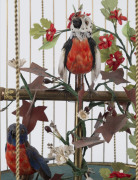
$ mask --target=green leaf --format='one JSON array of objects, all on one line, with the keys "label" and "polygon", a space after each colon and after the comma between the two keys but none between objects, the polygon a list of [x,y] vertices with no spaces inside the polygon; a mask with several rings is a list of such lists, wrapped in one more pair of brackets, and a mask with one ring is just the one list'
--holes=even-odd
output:
[{"label": "green leaf", "polygon": [[102,2],[101,2],[105,9],[110,10],[108,11],[112,11],[117,7],[118,3],[118,0],[102,0]]},{"label": "green leaf", "polygon": [[52,22],[47,19],[43,18],[41,18],[40,21],[43,27],[47,28],[48,29],[49,29]]},{"label": "green leaf", "polygon": [[99,39],[100,35],[99,34],[100,32],[99,31],[97,32],[93,34],[92,33],[92,37],[96,43],[97,44],[99,44]]},{"label": "green leaf", "polygon": [[134,29],[132,27],[131,29],[130,27],[129,32],[130,37],[135,35],[136,33]]},{"label": "green leaf", "polygon": [[[119,47],[115,45],[113,45],[108,49],[110,50],[110,54],[113,54],[117,51],[119,51]],[[120,52],[121,52],[121,51],[120,50]]]},{"label": "green leaf", "polygon": [[130,71],[129,73],[128,71],[128,75],[132,80],[136,81],[136,67],[137,66],[133,65],[132,66],[131,65],[129,69]]},{"label": "green leaf", "polygon": [[132,148],[128,148],[127,151],[127,153],[129,157],[129,159],[133,159],[132,160],[135,164],[136,160],[136,149]]},{"label": "green leaf", "polygon": [[102,0],[101,4],[103,5],[105,9],[108,9],[108,5],[106,1],[107,0]]},{"label": "green leaf", "polygon": [[135,128],[137,126],[135,124],[128,121],[127,122],[125,125],[120,131],[121,132],[125,131],[129,128]]},{"label": "green leaf", "polygon": [[42,35],[37,34],[33,36],[33,39],[37,39]]},{"label": "green leaf", "polygon": [[80,10],[80,12],[83,8],[83,4],[81,4],[78,10]]},{"label": "green leaf", "polygon": [[109,19],[110,14],[109,13],[106,9],[102,8],[103,9],[100,9],[102,13],[105,17],[107,19]]},{"label": "green leaf", "polygon": [[46,41],[39,49],[39,50],[44,49],[49,49],[54,47],[55,46],[60,35],[59,33],[58,35],[54,36],[53,40],[51,41]]},{"label": "green leaf", "polygon": [[134,85],[130,84],[125,87],[127,90],[130,90],[134,88]]},{"label": "green leaf", "polygon": [[136,132],[134,132],[134,135],[130,135],[129,138],[130,142],[135,146],[136,146]]},{"label": "green leaf", "polygon": [[106,65],[105,68],[105,72],[108,72],[112,70],[112,66],[110,69],[109,65]]},{"label": "green leaf", "polygon": [[128,21],[124,26],[122,29],[122,32],[125,37],[129,40],[130,40],[130,37],[136,34],[135,30],[132,28],[131,28],[129,24],[131,22]]},{"label": "green leaf", "polygon": [[75,6],[73,4],[74,13],[76,13],[77,12]]},{"label": "green leaf", "polygon": [[123,170],[124,173],[127,173],[129,171],[129,167],[128,167],[123,163],[118,162],[116,163],[112,163],[111,165],[114,171],[118,171]]},{"label": "green leaf", "polygon": [[34,39],[37,39],[41,36],[47,33],[46,32],[43,28],[44,27],[42,27],[37,23],[35,23],[34,26],[34,28],[31,28],[30,31],[30,35],[33,36]]},{"label": "green leaf", "polygon": [[111,53],[110,52],[109,47],[108,49],[104,49],[100,50],[101,57],[101,61],[102,63],[107,61],[109,58]]},{"label": "green leaf", "polygon": [[128,32],[130,27],[129,24],[129,20],[124,26],[122,29],[122,32],[124,36],[128,38],[129,36]]},{"label": "green leaf", "polygon": [[97,32],[97,29],[95,25],[93,23],[92,25],[92,32],[94,35],[96,30]]},{"label": "green leaf", "polygon": [[105,179],[109,179],[107,178],[111,179],[109,177],[111,173],[111,171],[107,168],[101,168],[99,172],[100,172],[100,175]]}]

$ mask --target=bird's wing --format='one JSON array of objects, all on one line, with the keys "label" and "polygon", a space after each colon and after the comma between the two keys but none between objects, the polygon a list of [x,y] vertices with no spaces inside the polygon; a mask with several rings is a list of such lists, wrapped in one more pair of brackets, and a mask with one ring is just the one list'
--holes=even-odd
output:
[{"label": "bird's wing", "polygon": [[73,39],[69,38],[64,45],[62,49],[59,62],[58,71],[59,74],[62,79],[66,82],[67,76],[66,78],[67,74],[67,70],[66,67],[67,57],[70,50],[72,46],[72,40]]},{"label": "bird's wing", "polygon": [[101,67],[101,58],[100,53],[96,45],[96,42],[92,39],[94,38],[89,37],[91,38],[88,38],[88,40],[91,51],[93,57],[93,61],[92,74],[92,80],[93,82],[96,78],[97,80],[97,78],[100,73]]},{"label": "bird's wing", "polygon": [[88,38],[88,41],[90,48],[93,58],[93,65],[92,69],[94,69],[95,65],[96,58],[95,55],[96,57],[95,51],[96,43],[93,38],[89,37],[91,38]]},{"label": "bird's wing", "polygon": [[38,152],[35,148],[29,145],[29,142],[26,146],[26,152],[29,159],[29,161],[31,165],[31,167],[40,173],[40,174],[44,179],[45,180],[49,180],[51,177],[51,172],[45,160]]},{"label": "bird's wing", "polygon": [[95,50],[95,65],[92,71],[92,81],[94,82],[98,77],[100,73],[101,69],[101,57],[99,49],[98,49],[96,45]]}]

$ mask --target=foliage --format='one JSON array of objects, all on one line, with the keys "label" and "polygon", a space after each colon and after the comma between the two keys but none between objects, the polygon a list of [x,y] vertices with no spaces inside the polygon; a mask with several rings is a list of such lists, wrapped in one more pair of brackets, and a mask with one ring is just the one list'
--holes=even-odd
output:
[{"label": "foliage", "polygon": [[[41,90],[55,90],[61,93],[61,89],[67,91],[67,98],[70,94],[74,96],[79,105],[79,111],[81,110],[87,117],[91,109],[96,106],[105,107],[105,112],[100,114],[94,119],[83,119],[79,114],[79,123],[71,130],[67,132],[65,138],[62,137],[58,130],[56,125],[52,123],[52,126],[46,126],[45,129],[47,133],[51,133],[59,139],[65,145],[70,145],[70,138],[72,138],[72,144],[74,144],[76,148],[82,147],[83,159],[81,168],[76,167],[74,163],[69,159],[67,159],[67,164],[72,167],[73,172],[74,176],[79,176],[84,174],[89,173],[87,163],[84,158],[86,153],[87,149],[93,146],[104,142],[105,141],[110,142],[113,135],[117,132],[121,131],[125,131],[131,134],[131,128],[136,128],[135,114],[130,113],[129,108],[131,105],[135,112],[135,107],[136,103],[135,96],[136,66],[134,65],[132,60],[132,56],[135,50],[135,41],[132,41],[135,35],[135,30],[131,27],[129,21],[124,25],[122,29],[122,33],[126,38],[129,42],[130,48],[130,52],[127,51],[125,45],[116,29],[116,25],[119,21],[120,26],[122,23],[122,13],[120,14],[117,12],[121,12],[121,9],[117,8],[118,4],[118,0],[102,0],[102,7],[101,12],[104,16],[110,22],[113,27],[113,32],[101,27],[99,27],[93,24],[92,29],[92,37],[98,45],[102,43],[107,45],[100,48],[101,62],[105,64],[105,71],[101,71],[102,79],[106,81],[102,83],[98,83],[94,90],[98,90],[99,87],[102,86],[111,94],[111,102],[89,102],[88,106],[84,107],[84,110],[82,110],[82,104],[84,93],[85,95],[84,86],[78,93],[69,85],[63,81],[63,80],[48,73],[46,68],[43,68],[33,62],[29,68],[20,68],[21,71],[25,71],[34,74],[38,76],[31,84],[27,84],[27,83],[22,74],[21,75],[22,80],[24,84],[24,87],[29,95],[31,103],[23,101],[23,106],[20,107],[20,114],[23,118],[23,122],[28,128],[30,133],[34,129],[36,124],[37,120],[48,121],[48,119],[44,111],[46,108],[45,106],[35,107],[35,95],[33,96],[31,92],[32,89],[36,91]],[[61,34],[71,30],[68,29],[57,31],[51,21],[45,18],[41,18],[40,23],[34,23],[33,28],[30,29],[30,35],[35,39],[46,36],[44,43],[38,50],[53,48],[56,44]],[[114,91],[108,83],[114,83],[117,85],[127,83],[127,86],[124,89],[129,102],[122,104],[119,102]],[[95,120],[96,122],[93,133],[90,137],[87,137],[87,130],[86,125],[87,121],[94,121]],[[128,172],[128,168],[122,163],[113,163],[112,167],[114,171],[118,171],[123,170],[124,173]],[[107,168],[100,169],[100,173],[104,180],[108,180],[111,173],[111,171]],[[136,149],[132,148],[128,148],[127,152],[129,156],[129,158],[136,162]],[[124,77],[124,72],[127,68],[129,78],[133,80],[134,84],[128,84],[129,83]],[[129,135],[130,142],[135,146],[136,144],[136,133],[133,135]],[[82,136],[84,137],[79,137],[76,132],[79,127],[83,128],[82,129]],[[128,62],[128,66],[124,66],[122,63],[124,59]],[[114,106],[115,101],[120,112],[117,115],[115,104]],[[52,38],[49,39],[47,38],[48,32],[52,33]],[[47,88],[43,83],[48,84],[48,83],[53,85],[49,88]],[[110,17],[112,13],[117,13],[118,13],[115,18]],[[61,178],[62,175],[57,174],[52,178],[54,179],[58,177]],[[99,134],[100,132],[105,140],[100,140]],[[80,5],[79,12],[82,10],[83,5]],[[107,39],[111,46],[108,46],[106,41]],[[110,34],[113,38],[112,40],[109,38]],[[109,37],[103,41],[103,37]],[[121,57],[115,57],[116,53]],[[77,13],[75,7],[74,8],[74,12]],[[75,142],[74,139],[79,140]],[[119,68],[120,65],[123,68]],[[17,112],[13,112],[14,115]],[[102,121],[106,119],[106,122]]]}]

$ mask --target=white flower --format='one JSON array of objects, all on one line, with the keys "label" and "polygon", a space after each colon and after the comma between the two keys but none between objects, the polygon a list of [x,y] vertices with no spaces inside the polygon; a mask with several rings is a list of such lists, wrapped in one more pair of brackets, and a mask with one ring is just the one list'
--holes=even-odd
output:
[{"label": "white flower", "polygon": [[54,158],[53,153],[50,152],[48,155],[48,158]]},{"label": "white flower", "polygon": [[72,145],[68,146],[69,145],[65,145],[64,148],[64,153],[68,156],[75,153],[75,152]]},{"label": "white flower", "polygon": [[90,178],[86,172],[85,177],[86,175],[86,180],[93,180],[91,177]]},{"label": "white flower", "polygon": [[65,145],[66,146],[52,147],[51,146],[50,152],[48,156],[49,157],[55,157],[55,161],[56,160],[58,165],[60,165],[64,163],[66,163],[69,158],[69,155],[73,154],[75,151],[73,150],[73,146],[69,146]]},{"label": "white flower", "polygon": [[57,155],[55,159],[56,160],[58,165],[60,165],[64,163],[67,163],[65,162],[69,159],[63,155]]},{"label": "white flower", "polygon": [[122,169],[118,172],[123,173],[123,170]]},{"label": "white flower", "polygon": [[[8,61],[8,65],[14,68],[16,68],[16,61],[17,60],[13,59]],[[26,60],[24,59],[19,59],[19,67],[22,67],[26,62]]]},{"label": "white flower", "polygon": [[90,177],[87,177],[86,180],[94,180]]},{"label": "white flower", "polygon": [[78,117],[83,120],[85,120],[89,119],[88,113],[86,111],[82,110],[80,110],[78,114]]}]

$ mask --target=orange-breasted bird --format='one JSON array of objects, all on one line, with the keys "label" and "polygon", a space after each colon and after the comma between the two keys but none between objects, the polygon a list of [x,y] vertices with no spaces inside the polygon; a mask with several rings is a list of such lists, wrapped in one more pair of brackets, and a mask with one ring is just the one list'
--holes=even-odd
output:
[{"label": "orange-breasted bird", "polygon": [[[39,173],[44,180],[49,180],[51,177],[51,172],[47,164],[48,160],[43,158],[36,149],[29,144],[27,140],[27,131],[26,127],[22,124],[20,124],[20,145],[19,153],[20,151],[19,166],[19,173],[22,180],[27,180],[32,178],[32,176],[35,172],[39,172]],[[11,171],[15,174],[16,174],[16,125],[15,123],[11,125],[10,125],[7,131],[7,141],[5,150],[6,156],[7,165],[8,165]]]},{"label": "orange-breasted bird", "polygon": [[70,18],[71,22],[70,23],[71,34],[69,38],[63,46],[60,58],[58,70],[60,77],[65,81],[66,77],[66,73],[67,69],[69,72],[69,76],[68,83],[70,83],[70,77],[71,73],[76,74],[83,74],[86,80],[86,74],[91,71],[92,71],[92,81],[94,81],[98,76],[100,72],[101,68],[101,62],[100,53],[96,45],[96,43],[92,37],[92,22],[88,14],[81,14],[81,12],[76,12],[78,13],[73,13]]}]

